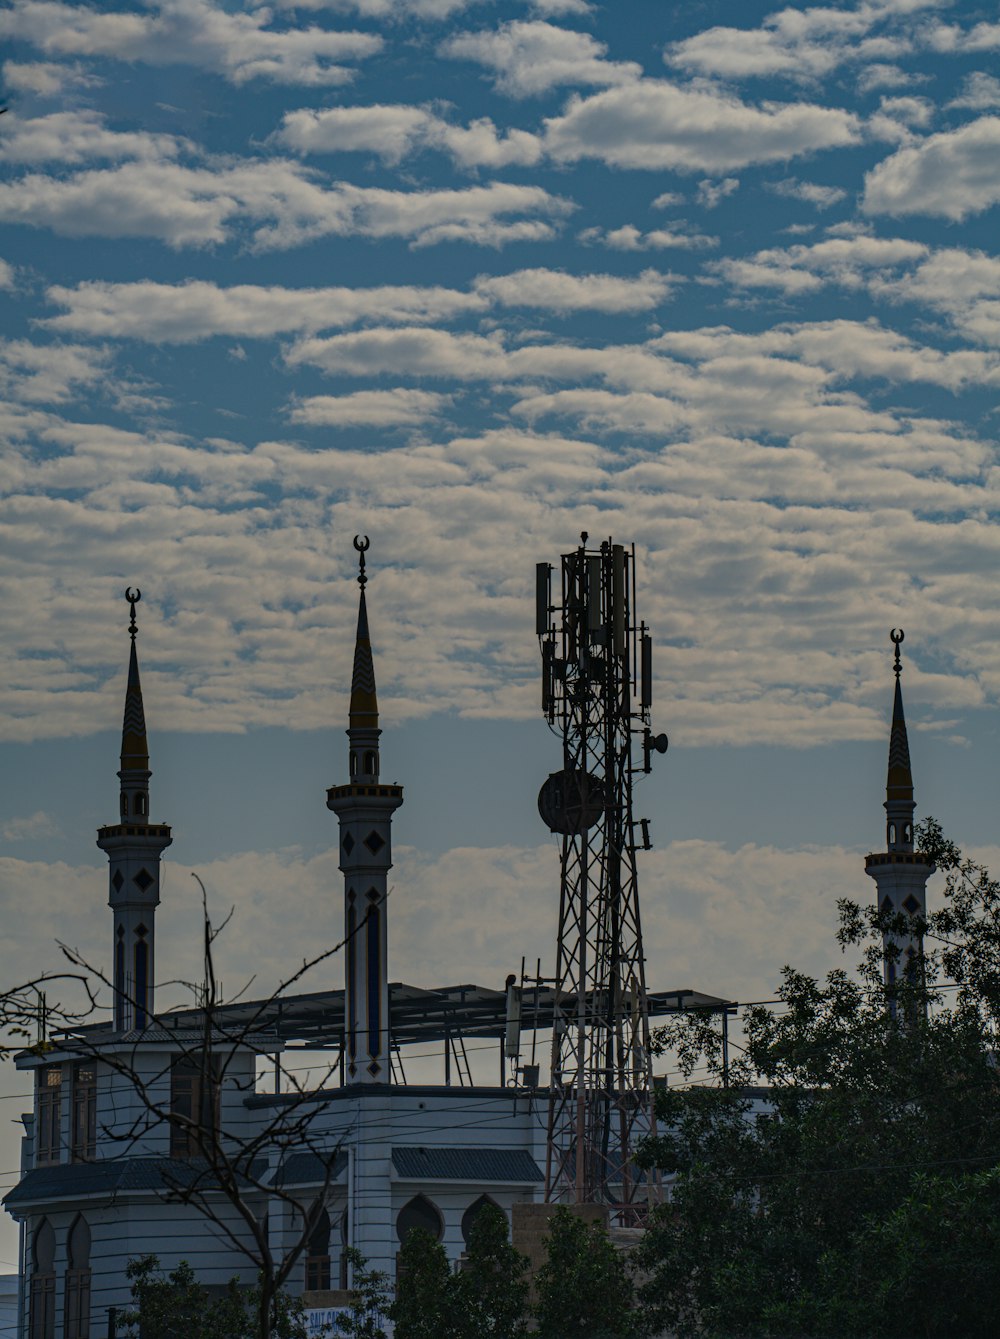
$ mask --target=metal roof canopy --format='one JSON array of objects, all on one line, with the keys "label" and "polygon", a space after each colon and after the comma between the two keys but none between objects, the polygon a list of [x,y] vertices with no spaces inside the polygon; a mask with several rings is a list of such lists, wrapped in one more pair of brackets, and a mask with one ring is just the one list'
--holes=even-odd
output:
[{"label": "metal roof canopy", "polygon": [[[474,1037],[503,1038],[507,1019],[507,992],[471,984],[426,989],[397,982],[389,985],[391,1039],[398,1046]],[[270,1033],[286,1045],[306,1049],[340,1049],[345,1025],[343,989],[224,1005],[215,1010],[214,1029],[236,1041],[241,1034]],[[688,989],[647,994],[651,1018],[687,1012],[733,1013],[737,1003]],[[522,996],[521,1030],[527,1032],[552,1028],[555,1011],[555,990],[547,986],[538,989],[526,982]],[[157,1015],[158,1028],[188,1032],[202,1015],[198,1008]],[[572,996],[563,996],[562,1008],[574,1007]]]}]

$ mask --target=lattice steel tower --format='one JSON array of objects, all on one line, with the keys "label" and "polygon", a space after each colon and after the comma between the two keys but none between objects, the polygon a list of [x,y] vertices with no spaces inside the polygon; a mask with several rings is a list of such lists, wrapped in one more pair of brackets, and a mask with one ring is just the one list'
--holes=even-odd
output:
[{"label": "lattice steel tower", "polygon": [[561,835],[561,881],[546,1178],[546,1199],[611,1204],[622,1222],[636,1221],[649,1198],[651,1186],[637,1177],[631,1156],[635,1137],[648,1131],[652,1116],[649,1026],[636,866],[636,849],[649,849],[648,822],[634,819],[632,793],[635,774],[651,770],[651,753],[667,751],[666,735],[654,736],[650,728],[652,673],[650,636],[635,616],[635,552],[609,540],[589,549],[585,531],[579,547],[561,559],[561,589],[554,594],[551,565],[538,564],[536,628],[542,649],[543,713],[562,739],[564,767],[546,780],[539,795],[539,812],[551,830]]}]

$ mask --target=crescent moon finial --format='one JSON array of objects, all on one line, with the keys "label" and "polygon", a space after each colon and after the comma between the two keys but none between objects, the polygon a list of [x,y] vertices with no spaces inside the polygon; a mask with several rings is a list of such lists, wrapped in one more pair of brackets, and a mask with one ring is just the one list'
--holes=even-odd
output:
[{"label": "crescent moon finial", "polygon": [[353,541],[353,545],[359,556],[359,570],[358,581],[363,594],[367,580],[365,569],[365,554],[370,546],[370,540],[367,535],[362,538],[356,535]]},{"label": "crescent moon finial", "polygon": [[902,629],[893,628],[890,632],[890,638],[895,647],[894,660],[894,672],[898,680],[901,673],[901,663],[900,646],[904,640],[905,635]]},{"label": "crescent moon finial", "polygon": [[133,591],[130,586],[125,588],[125,598],[130,604],[130,618],[129,633],[134,642],[137,633],[137,629],[135,608],[137,603],[141,601],[141,591],[138,587]]}]

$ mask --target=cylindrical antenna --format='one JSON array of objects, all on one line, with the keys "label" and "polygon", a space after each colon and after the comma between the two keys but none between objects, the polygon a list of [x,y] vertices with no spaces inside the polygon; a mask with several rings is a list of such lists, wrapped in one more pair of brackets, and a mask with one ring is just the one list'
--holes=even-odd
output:
[{"label": "cylindrical antenna", "polygon": [[603,616],[601,596],[602,574],[603,561],[600,556],[588,555],[587,560],[587,629],[592,633],[603,627]]},{"label": "cylindrical antenna", "polygon": [[620,656],[625,655],[626,645],[626,609],[625,586],[625,553],[624,546],[615,543],[612,547],[612,569],[611,618],[613,626],[614,648],[615,653]]},{"label": "cylindrical antenna", "polygon": [[536,568],[536,635],[540,637],[545,635],[549,630],[549,616],[551,601],[551,565],[547,563],[537,563]]},{"label": "cylindrical antenna", "polygon": [[506,1019],[504,1045],[504,1053],[507,1059],[517,1059],[520,1054],[521,1012],[521,991],[516,982],[516,977],[512,974],[507,978],[506,989]]},{"label": "cylindrical antenna", "polygon": [[652,639],[644,630],[641,635],[641,706],[643,710],[650,708],[652,703]]}]

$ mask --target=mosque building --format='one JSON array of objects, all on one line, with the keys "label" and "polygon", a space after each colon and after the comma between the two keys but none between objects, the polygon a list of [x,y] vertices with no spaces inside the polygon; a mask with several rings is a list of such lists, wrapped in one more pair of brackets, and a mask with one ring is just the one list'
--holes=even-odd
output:
[{"label": "mosque building", "polygon": [[[345,1248],[354,1246],[371,1267],[395,1278],[400,1243],[412,1227],[426,1227],[457,1263],[477,1210],[490,1201],[516,1220],[518,1208],[545,1199],[549,1092],[536,1064],[520,1064],[519,1031],[552,1032],[557,1002],[545,984],[427,988],[390,981],[389,960],[393,816],[404,802],[403,787],[381,780],[379,712],[367,606],[364,544],[358,544],[360,593],[348,722],[347,780],[328,789],[326,805],[337,817],[344,903],[344,988],[231,1003],[157,1012],[155,962],[162,856],[173,840],[170,826],[149,822],[150,763],[137,649],[136,602],[131,590],[130,648],[122,735],[119,818],[98,831],[97,845],[108,855],[113,1013],[110,1021],[57,1033],[48,1051],[21,1053],[16,1064],[34,1075],[35,1107],[24,1119],[22,1177],[3,1203],[21,1226],[23,1298],[19,1339],[85,1339],[114,1330],[113,1313],[129,1303],[128,1260],[154,1253],[166,1271],[187,1260],[202,1283],[220,1288],[235,1276],[252,1282],[263,1250],[279,1261],[303,1244],[285,1284],[315,1312],[343,1303],[350,1278]],[[888,850],[866,860],[880,903],[914,916],[923,912],[929,865],[913,848],[913,795],[896,646],[896,685],[887,788]],[[299,1092],[282,1068],[294,1051],[325,1052],[333,1061],[321,1088]],[[648,992],[651,1016],[693,1008],[732,1012],[732,1003],[690,990]],[[443,1083],[407,1083],[402,1066],[408,1046],[441,1053]],[[496,1045],[501,1066],[496,1087],[473,1082],[466,1049],[469,1042]],[[918,945],[909,938],[887,957],[905,964]]]}]

